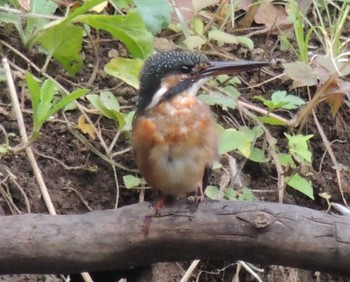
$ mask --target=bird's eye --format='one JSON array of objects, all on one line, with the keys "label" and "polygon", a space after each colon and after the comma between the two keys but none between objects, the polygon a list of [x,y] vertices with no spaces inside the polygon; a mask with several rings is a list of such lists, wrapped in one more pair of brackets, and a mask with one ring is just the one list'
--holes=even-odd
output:
[{"label": "bird's eye", "polygon": [[192,66],[187,66],[185,65],[181,67],[181,70],[182,72],[187,74],[191,72],[192,70]]}]

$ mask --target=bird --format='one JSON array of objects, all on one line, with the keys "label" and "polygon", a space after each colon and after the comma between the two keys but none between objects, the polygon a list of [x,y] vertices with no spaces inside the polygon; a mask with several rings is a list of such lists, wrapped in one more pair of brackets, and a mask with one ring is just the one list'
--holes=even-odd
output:
[{"label": "bird", "polygon": [[236,74],[242,71],[251,70],[269,65],[269,62],[249,61],[210,61],[206,55],[188,51],[172,50],[154,54],[146,60],[140,73],[140,84],[136,109],[132,130],[132,147],[138,169],[149,186],[158,191],[158,195],[155,207],[155,214],[160,216],[160,211],[165,205],[165,196],[188,197],[198,203],[202,201],[204,196],[203,191],[207,187],[212,165],[217,157],[218,136],[213,115],[208,105],[197,98],[197,94],[203,83],[211,77],[223,74]]}]

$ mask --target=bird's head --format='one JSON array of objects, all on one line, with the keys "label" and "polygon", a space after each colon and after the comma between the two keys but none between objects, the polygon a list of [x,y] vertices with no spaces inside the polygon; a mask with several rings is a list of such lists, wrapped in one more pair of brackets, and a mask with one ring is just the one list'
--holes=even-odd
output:
[{"label": "bird's head", "polygon": [[141,112],[153,108],[161,102],[170,99],[176,95],[186,90],[191,95],[195,95],[207,77],[223,74],[235,74],[245,70],[250,70],[256,68],[265,66],[269,64],[268,62],[240,61],[211,61],[204,55],[186,51],[169,51],[155,54],[146,60],[140,75],[140,81],[139,98],[136,111]]}]

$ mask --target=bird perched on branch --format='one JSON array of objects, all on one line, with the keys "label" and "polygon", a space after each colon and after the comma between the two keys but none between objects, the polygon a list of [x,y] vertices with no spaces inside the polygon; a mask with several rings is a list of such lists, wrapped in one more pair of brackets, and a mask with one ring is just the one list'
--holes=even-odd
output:
[{"label": "bird perched on branch", "polygon": [[203,191],[207,184],[211,167],[217,155],[217,136],[214,119],[208,105],[197,99],[196,94],[207,78],[221,74],[236,74],[243,71],[265,66],[269,64],[265,62],[243,61],[211,61],[204,55],[183,51],[169,51],[156,54],[147,59],[141,72],[139,95],[132,133],[132,145],[137,165],[142,175],[150,186],[158,191],[158,199],[155,207],[156,215],[164,205],[164,195],[183,196],[194,195],[194,199],[198,202],[203,199]]}]

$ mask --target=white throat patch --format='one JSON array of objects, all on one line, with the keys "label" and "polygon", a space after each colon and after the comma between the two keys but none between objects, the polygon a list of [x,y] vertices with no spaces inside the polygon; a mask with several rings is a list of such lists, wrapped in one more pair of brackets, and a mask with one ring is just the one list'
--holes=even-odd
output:
[{"label": "white throat patch", "polygon": [[[158,104],[162,98],[168,91],[170,89],[169,86],[163,83],[162,83],[160,88],[159,89],[154,95],[152,98],[151,103],[144,109],[146,110],[150,109],[158,105]],[[186,89],[186,90],[190,97],[192,97],[196,96],[200,88],[207,79],[205,78],[203,78],[199,80],[193,83],[193,84],[190,88]]]}]

